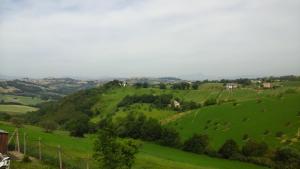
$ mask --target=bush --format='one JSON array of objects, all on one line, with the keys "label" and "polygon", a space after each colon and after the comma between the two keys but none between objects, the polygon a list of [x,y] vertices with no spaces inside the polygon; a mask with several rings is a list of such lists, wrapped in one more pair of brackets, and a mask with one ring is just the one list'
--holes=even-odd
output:
[{"label": "bush", "polygon": [[211,99],[207,99],[204,103],[204,106],[214,105],[217,104],[217,100],[214,98],[209,98]]},{"label": "bush", "polygon": [[231,158],[239,154],[239,148],[237,144],[234,140],[230,139],[228,140],[226,140],[226,141],[219,150],[220,151],[218,151],[220,155],[224,158]]},{"label": "bush", "polygon": [[15,127],[19,128],[23,126],[24,120],[22,118],[16,117],[14,117],[10,119],[10,121],[14,126],[15,124]]},{"label": "bush", "polygon": [[277,149],[275,152],[274,158],[273,158],[276,163],[283,168],[290,169],[299,169],[300,167],[300,153],[294,149],[293,149],[289,147],[284,147]]},{"label": "bush", "polygon": [[9,114],[0,112],[0,120],[7,121],[9,121],[11,117]]},{"label": "bush", "polygon": [[70,135],[76,137],[84,137],[85,132],[86,133],[88,133],[89,129],[88,126],[89,128],[88,124],[89,120],[88,116],[84,115],[83,115],[79,117],[69,121],[66,125],[66,128],[69,132],[70,130]]},{"label": "bush", "polygon": [[41,127],[44,128],[45,132],[50,133],[55,130],[57,129],[58,124],[56,122],[47,120],[48,121],[44,121],[40,122]]},{"label": "bush", "polygon": [[284,91],[286,92],[284,93],[289,94],[293,94],[298,92],[294,89],[290,88]]},{"label": "bush", "polygon": [[180,145],[180,139],[179,134],[176,130],[172,128],[164,127],[162,130],[161,137],[159,141],[159,143],[166,146],[175,147],[179,147]]},{"label": "bush", "polygon": [[248,156],[262,156],[267,152],[268,148],[267,144],[263,142],[260,142],[260,143],[253,140],[249,140],[242,148],[242,151],[243,155]]},{"label": "bush", "polygon": [[285,134],[281,131],[277,131],[279,132],[276,132],[275,136],[279,138],[280,137],[281,137]]},{"label": "bush", "polygon": [[193,136],[184,142],[183,149],[185,151],[194,152],[192,153],[202,154],[204,153],[206,149],[209,144],[209,139],[207,135],[195,134]]},{"label": "bush", "polygon": [[28,155],[24,155],[22,159],[22,162],[27,163],[31,162],[31,160]]},{"label": "bush", "polygon": [[244,140],[248,140],[249,139],[249,135],[248,134],[244,134],[242,139]]},{"label": "bush", "polygon": [[162,83],[160,83],[159,86],[160,89],[166,89],[167,88],[166,84]]}]

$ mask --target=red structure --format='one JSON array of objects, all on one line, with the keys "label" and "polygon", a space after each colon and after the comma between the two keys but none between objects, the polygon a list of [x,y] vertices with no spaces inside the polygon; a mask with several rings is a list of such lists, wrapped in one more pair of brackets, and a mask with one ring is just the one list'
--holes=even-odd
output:
[{"label": "red structure", "polygon": [[0,129],[0,153],[5,154],[7,153],[8,143],[8,132],[4,131]]}]

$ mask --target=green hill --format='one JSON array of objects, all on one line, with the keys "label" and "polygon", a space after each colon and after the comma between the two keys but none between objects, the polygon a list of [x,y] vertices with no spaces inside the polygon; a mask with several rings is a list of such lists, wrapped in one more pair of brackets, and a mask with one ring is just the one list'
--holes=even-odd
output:
[{"label": "green hill", "polygon": [[[213,145],[217,148],[221,146],[227,138],[232,138],[242,144],[251,138],[258,140],[265,141],[272,146],[285,145],[293,145],[299,147],[299,141],[296,136],[300,125],[300,118],[299,114],[300,106],[299,102],[300,98],[300,94],[287,94],[280,98],[274,97],[265,97],[258,100],[257,99],[246,101],[238,102],[238,104],[228,103],[207,107],[187,113],[185,115],[178,119],[167,124],[174,127],[181,133],[182,138],[187,139],[195,133],[204,133],[209,135],[212,140]],[[276,136],[280,132],[283,132],[281,137]]]}]

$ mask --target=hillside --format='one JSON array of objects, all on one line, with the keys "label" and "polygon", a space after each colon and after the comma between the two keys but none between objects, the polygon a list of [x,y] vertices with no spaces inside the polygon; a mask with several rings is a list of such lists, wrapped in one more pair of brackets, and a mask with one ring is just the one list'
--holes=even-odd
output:
[{"label": "hillside", "polygon": [[[280,87],[273,89],[258,89],[253,86],[241,87],[230,91],[223,88],[223,83],[203,83],[195,90],[191,89],[187,90],[161,89],[157,87],[139,88],[131,86],[121,87],[117,84],[111,83],[104,86],[79,92],[68,96],[57,102],[45,104],[46,106],[36,113],[31,113],[35,120],[40,119],[52,119],[61,124],[73,118],[84,116],[88,116],[91,122],[95,123],[108,115],[112,116],[116,119],[125,116],[130,113],[142,113],[149,117],[160,120],[162,124],[176,128],[183,140],[188,138],[195,133],[204,133],[208,134],[212,142],[213,147],[218,148],[226,139],[233,138],[241,145],[249,139],[253,138],[265,141],[274,147],[289,144],[298,147],[299,141],[296,136],[299,125],[299,114],[300,108],[298,103],[300,99],[300,86],[299,82],[284,82],[279,82]],[[160,108],[148,103],[136,103],[119,107],[118,104],[127,96],[145,96],[149,95],[158,96],[166,95],[169,94],[182,103],[188,103],[191,101],[204,106],[191,110],[182,111],[169,108]],[[217,101],[215,105],[205,106],[205,102],[213,98]]]}]

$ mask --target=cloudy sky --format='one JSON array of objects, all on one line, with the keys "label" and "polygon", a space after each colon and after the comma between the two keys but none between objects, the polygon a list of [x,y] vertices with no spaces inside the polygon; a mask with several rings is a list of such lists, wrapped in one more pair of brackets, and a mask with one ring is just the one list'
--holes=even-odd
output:
[{"label": "cloudy sky", "polygon": [[273,75],[300,74],[300,0],[164,0],[0,0],[0,74],[11,76],[44,77],[54,76],[59,77],[67,76],[80,77],[121,77],[144,76],[170,76],[199,75],[214,76]]}]

